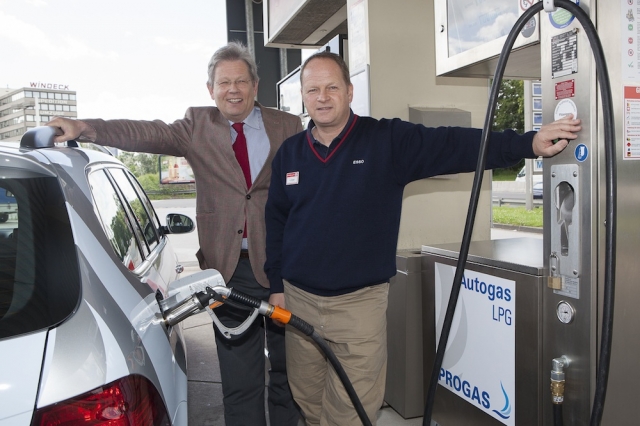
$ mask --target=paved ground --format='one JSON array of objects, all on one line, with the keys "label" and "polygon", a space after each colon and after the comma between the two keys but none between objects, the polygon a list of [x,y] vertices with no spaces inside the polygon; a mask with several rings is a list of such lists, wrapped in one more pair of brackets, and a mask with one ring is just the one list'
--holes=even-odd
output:
[{"label": "paved ground", "polygon": [[194,316],[184,321],[183,325],[187,344],[188,380],[188,398],[189,424],[200,426],[225,426],[222,402],[222,392],[220,374],[212,326],[207,313]]}]

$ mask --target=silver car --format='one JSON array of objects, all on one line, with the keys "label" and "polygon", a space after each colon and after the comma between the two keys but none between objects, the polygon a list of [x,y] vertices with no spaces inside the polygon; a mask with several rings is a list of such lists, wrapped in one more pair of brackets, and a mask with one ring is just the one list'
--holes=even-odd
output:
[{"label": "silver car", "polygon": [[0,192],[6,191],[14,197],[18,208],[0,226],[0,426],[45,425],[187,425],[187,378],[185,344],[180,326],[170,327],[163,320],[159,302],[167,297],[182,269],[165,234],[189,232],[194,229],[193,221],[185,215],[168,215],[165,223],[160,223],[148,198],[132,174],[115,158],[100,151],[75,147],[53,146],[51,128],[43,127],[28,131],[20,148],[0,147]]}]

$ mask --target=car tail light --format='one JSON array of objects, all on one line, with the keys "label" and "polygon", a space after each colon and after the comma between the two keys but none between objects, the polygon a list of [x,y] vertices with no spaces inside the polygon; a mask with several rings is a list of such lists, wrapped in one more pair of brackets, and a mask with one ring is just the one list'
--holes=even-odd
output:
[{"label": "car tail light", "polygon": [[169,416],[161,397],[153,384],[147,378],[137,375],[131,375],[81,395],[37,410],[32,425],[37,426],[65,426],[86,425],[115,426],[170,426]]}]

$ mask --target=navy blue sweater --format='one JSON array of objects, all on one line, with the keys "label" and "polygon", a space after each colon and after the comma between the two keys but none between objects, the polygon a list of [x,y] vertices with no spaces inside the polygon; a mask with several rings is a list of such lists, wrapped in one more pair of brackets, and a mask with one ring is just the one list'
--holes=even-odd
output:
[{"label": "navy blue sweater", "polygon": [[[266,209],[267,255],[265,270],[269,279],[272,293],[283,292],[282,278],[290,281],[293,285],[316,295],[331,296],[349,293],[368,286],[386,282],[397,272],[395,259],[404,186],[412,181],[443,174],[470,172],[476,169],[482,130],[465,128],[428,128],[396,119],[390,120],[355,116],[343,131],[344,137],[325,159],[314,151],[309,129],[288,139],[281,146],[272,163],[272,177]],[[511,166],[523,158],[533,158],[532,142],[534,131],[520,136],[512,131],[492,134],[487,159],[487,169]]]}]

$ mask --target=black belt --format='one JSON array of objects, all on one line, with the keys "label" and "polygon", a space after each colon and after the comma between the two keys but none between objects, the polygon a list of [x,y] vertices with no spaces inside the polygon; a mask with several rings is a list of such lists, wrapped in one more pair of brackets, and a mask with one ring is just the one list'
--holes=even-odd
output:
[{"label": "black belt", "polygon": [[249,254],[247,250],[241,250],[239,258],[242,258],[249,259]]}]

